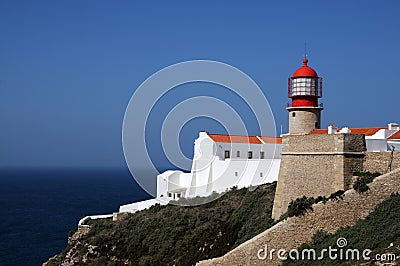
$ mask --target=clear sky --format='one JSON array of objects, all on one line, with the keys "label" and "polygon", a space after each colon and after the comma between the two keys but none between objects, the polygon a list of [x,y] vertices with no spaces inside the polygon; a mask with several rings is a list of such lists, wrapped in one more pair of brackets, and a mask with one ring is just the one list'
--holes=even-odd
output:
[{"label": "clear sky", "polygon": [[[287,79],[301,64],[304,52],[304,43],[307,42],[309,63],[324,79],[322,127],[334,123],[339,126],[364,127],[385,125],[389,122],[400,122],[399,109],[400,92],[398,78],[400,55],[400,1],[40,1],[12,1],[1,0],[0,6],[0,166],[125,166],[121,142],[121,129],[125,109],[135,89],[150,75],[167,66],[186,60],[205,59],[220,61],[237,67],[258,83],[268,100],[274,114],[278,131],[287,131]],[[216,123],[199,119],[183,128],[180,140],[184,153],[191,157],[193,140],[199,130],[222,131]],[[171,101],[159,106],[159,117],[154,113],[155,121],[163,121],[163,109],[171,108],[178,97],[170,96]],[[164,157],[153,151],[155,161],[168,168],[168,164]],[[186,93],[184,87],[176,89],[180,98]],[[154,126],[155,141],[160,127]],[[208,84],[203,90],[214,90]],[[259,133],[250,129],[250,135]]]}]

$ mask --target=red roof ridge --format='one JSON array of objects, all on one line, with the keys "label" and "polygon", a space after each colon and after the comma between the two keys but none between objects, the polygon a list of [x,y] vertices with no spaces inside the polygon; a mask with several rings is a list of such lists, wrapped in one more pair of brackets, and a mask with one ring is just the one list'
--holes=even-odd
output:
[{"label": "red roof ridge", "polygon": [[244,135],[232,134],[228,134],[212,133],[207,133],[207,135],[211,135],[222,136],[233,136],[248,137],[258,137],[255,135]]},{"label": "red roof ridge", "polygon": [[260,136],[235,135],[219,134],[211,134],[207,133],[207,134],[212,140],[216,142],[235,143],[243,143],[256,144],[271,143],[275,143],[279,144],[283,142],[281,137]]},{"label": "red roof ridge", "polygon": [[269,143],[282,144],[282,137],[277,137],[263,136],[259,136],[260,139],[265,143]]},{"label": "red roof ridge", "polygon": [[[366,136],[371,136],[375,134],[380,130],[383,129],[387,129],[387,127],[367,127],[363,128],[349,128],[351,132],[351,134],[363,134]],[[316,129],[312,131],[308,134],[327,134],[329,130],[325,129]],[[342,128],[337,128],[337,132],[338,131]]]}]

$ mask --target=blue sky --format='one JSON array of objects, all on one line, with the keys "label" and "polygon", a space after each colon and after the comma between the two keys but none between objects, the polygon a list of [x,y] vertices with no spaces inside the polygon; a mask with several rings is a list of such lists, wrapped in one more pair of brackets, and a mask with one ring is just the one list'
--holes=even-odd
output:
[{"label": "blue sky", "polygon": [[[187,60],[206,59],[224,62],[240,69],[258,83],[268,100],[274,114],[278,130],[287,131],[287,79],[301,63],[304,51],[304,43],[307,42],[309,63],[324,79],[322,127],[334,123],[340,126],[362,127],[385,125],[389,122],[399,122],[398,101],[400,94],[397,75],[400,58],[400,30],[399,1],[246,1],[28,1],[4,1],[0,2],[0,130],[0,166],[125,166],[121,142],[121,129],[125,109],[135,89],[153,73],[172,64]],[[180,139],[184,154],[191,156],[193,139],[199,130],[224,131],[215,122],[199,119],[184,127]],[[152,154],[161,167],[169,167],[166,159],[156,151],[160,149],[155,142]],[[197,87],[196,95],[212,90],[212,86]],[[153,115],[157,125],[163,119],[161,110],[160,116]],[[165,111],[172,106],[167,103],[158,107]],[[215,88],[217,96],[230,98]],[[258,134],[250,125],[250,134]],[[157,135],[159,128],[154,126],[153,134]],[[186,93],[183,87],[180,92],[180,97]],[[244,106],[239,112],[249,112]]]}]

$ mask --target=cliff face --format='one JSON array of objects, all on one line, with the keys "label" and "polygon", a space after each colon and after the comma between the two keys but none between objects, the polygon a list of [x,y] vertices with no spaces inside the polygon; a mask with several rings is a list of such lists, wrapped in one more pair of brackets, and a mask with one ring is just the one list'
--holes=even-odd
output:
[{"label": "cliff face", "polygon": [[273,200],[276,183],[259,186],[254,192],[247,189],[234,189],[228,192],[221,197],[207,204],[194,207],[180,207],[172,205],[162,206],[154,206],[147,210],[128,215],[120,220],[114,222],[110,219],[102,219],[90,221],[89,226],[80,226],[77,231],[70,235],[67,248],[61,253],[50,259],[45,265],[194,265],[198,261],[205,259],[221,256],[238,245],[271,227],[275,223],[271,218]]},{"label": "cliff face", "polygon": [[[343,195],[343,199],[332,200],[314,205],[312,212],[308,212],[303,216],[289,218],[277,224],[271,218],[273,200],[276,184],[264,185],[251,192],[245,189],[230,191],[220,198],[208,204],[195,207],[155,206],[147,210],[132,214],[116,222],[107,219],[91,221],[89,226],[80,227],[68,238],[68,247],[61,253],[50,259],[45,265],[193,265],[200,261],[199,265],[278,265],[282,263],[276,257],[270,261],[260,260],[256,253],[267,245],[272,248],[289,250],[314,240],[313,236],[322,230],[327,233],[341,232],[342,228],[355,225],[367,217],[366,222],[372,212],[394,193],[400,193],[400,168],[375,179],[373,183],[368,184],[370,190],[366,193],[360,194],[353,190],[349,190]],[[400,210],[397,205],[381,212],[382,221],[373,221],[372,228],[383,223],[398,239],[383,238],[379,230],[369,232],[368,236],[376,241],[382,246],[391,246],[400,256]],[[393,212],[397,215],[391,216],[385,220],[386,214]]]},{"label": "cliff face", "polygon": [[89,262],[91,258],[95,257],[99,255],[98,247],[91,245],[84,240],[90,229],[90,226],[86,225],[78,226],[78,229],[68,237],[68,248],[58,255],[56,255],[43,264],[43,266],[61,265],[66,266],[78,265],[81,263],[85,264]]}]

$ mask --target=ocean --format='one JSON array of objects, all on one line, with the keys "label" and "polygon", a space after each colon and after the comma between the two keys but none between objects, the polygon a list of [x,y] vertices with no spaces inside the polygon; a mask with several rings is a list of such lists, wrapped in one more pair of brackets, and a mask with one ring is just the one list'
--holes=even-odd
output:
[{"label": "ocean", "polygon": [[67,245],[67,238],[70,231],[76,229],[79,219],[87,215],[102,214],[109,214],[118,210],[120,205],[151,198],[134,181],[127,169],[0,169],[0,209],[1,213],[0,224],[0,266],[17,265],[41,265],[49,258],[62,251]]}]

